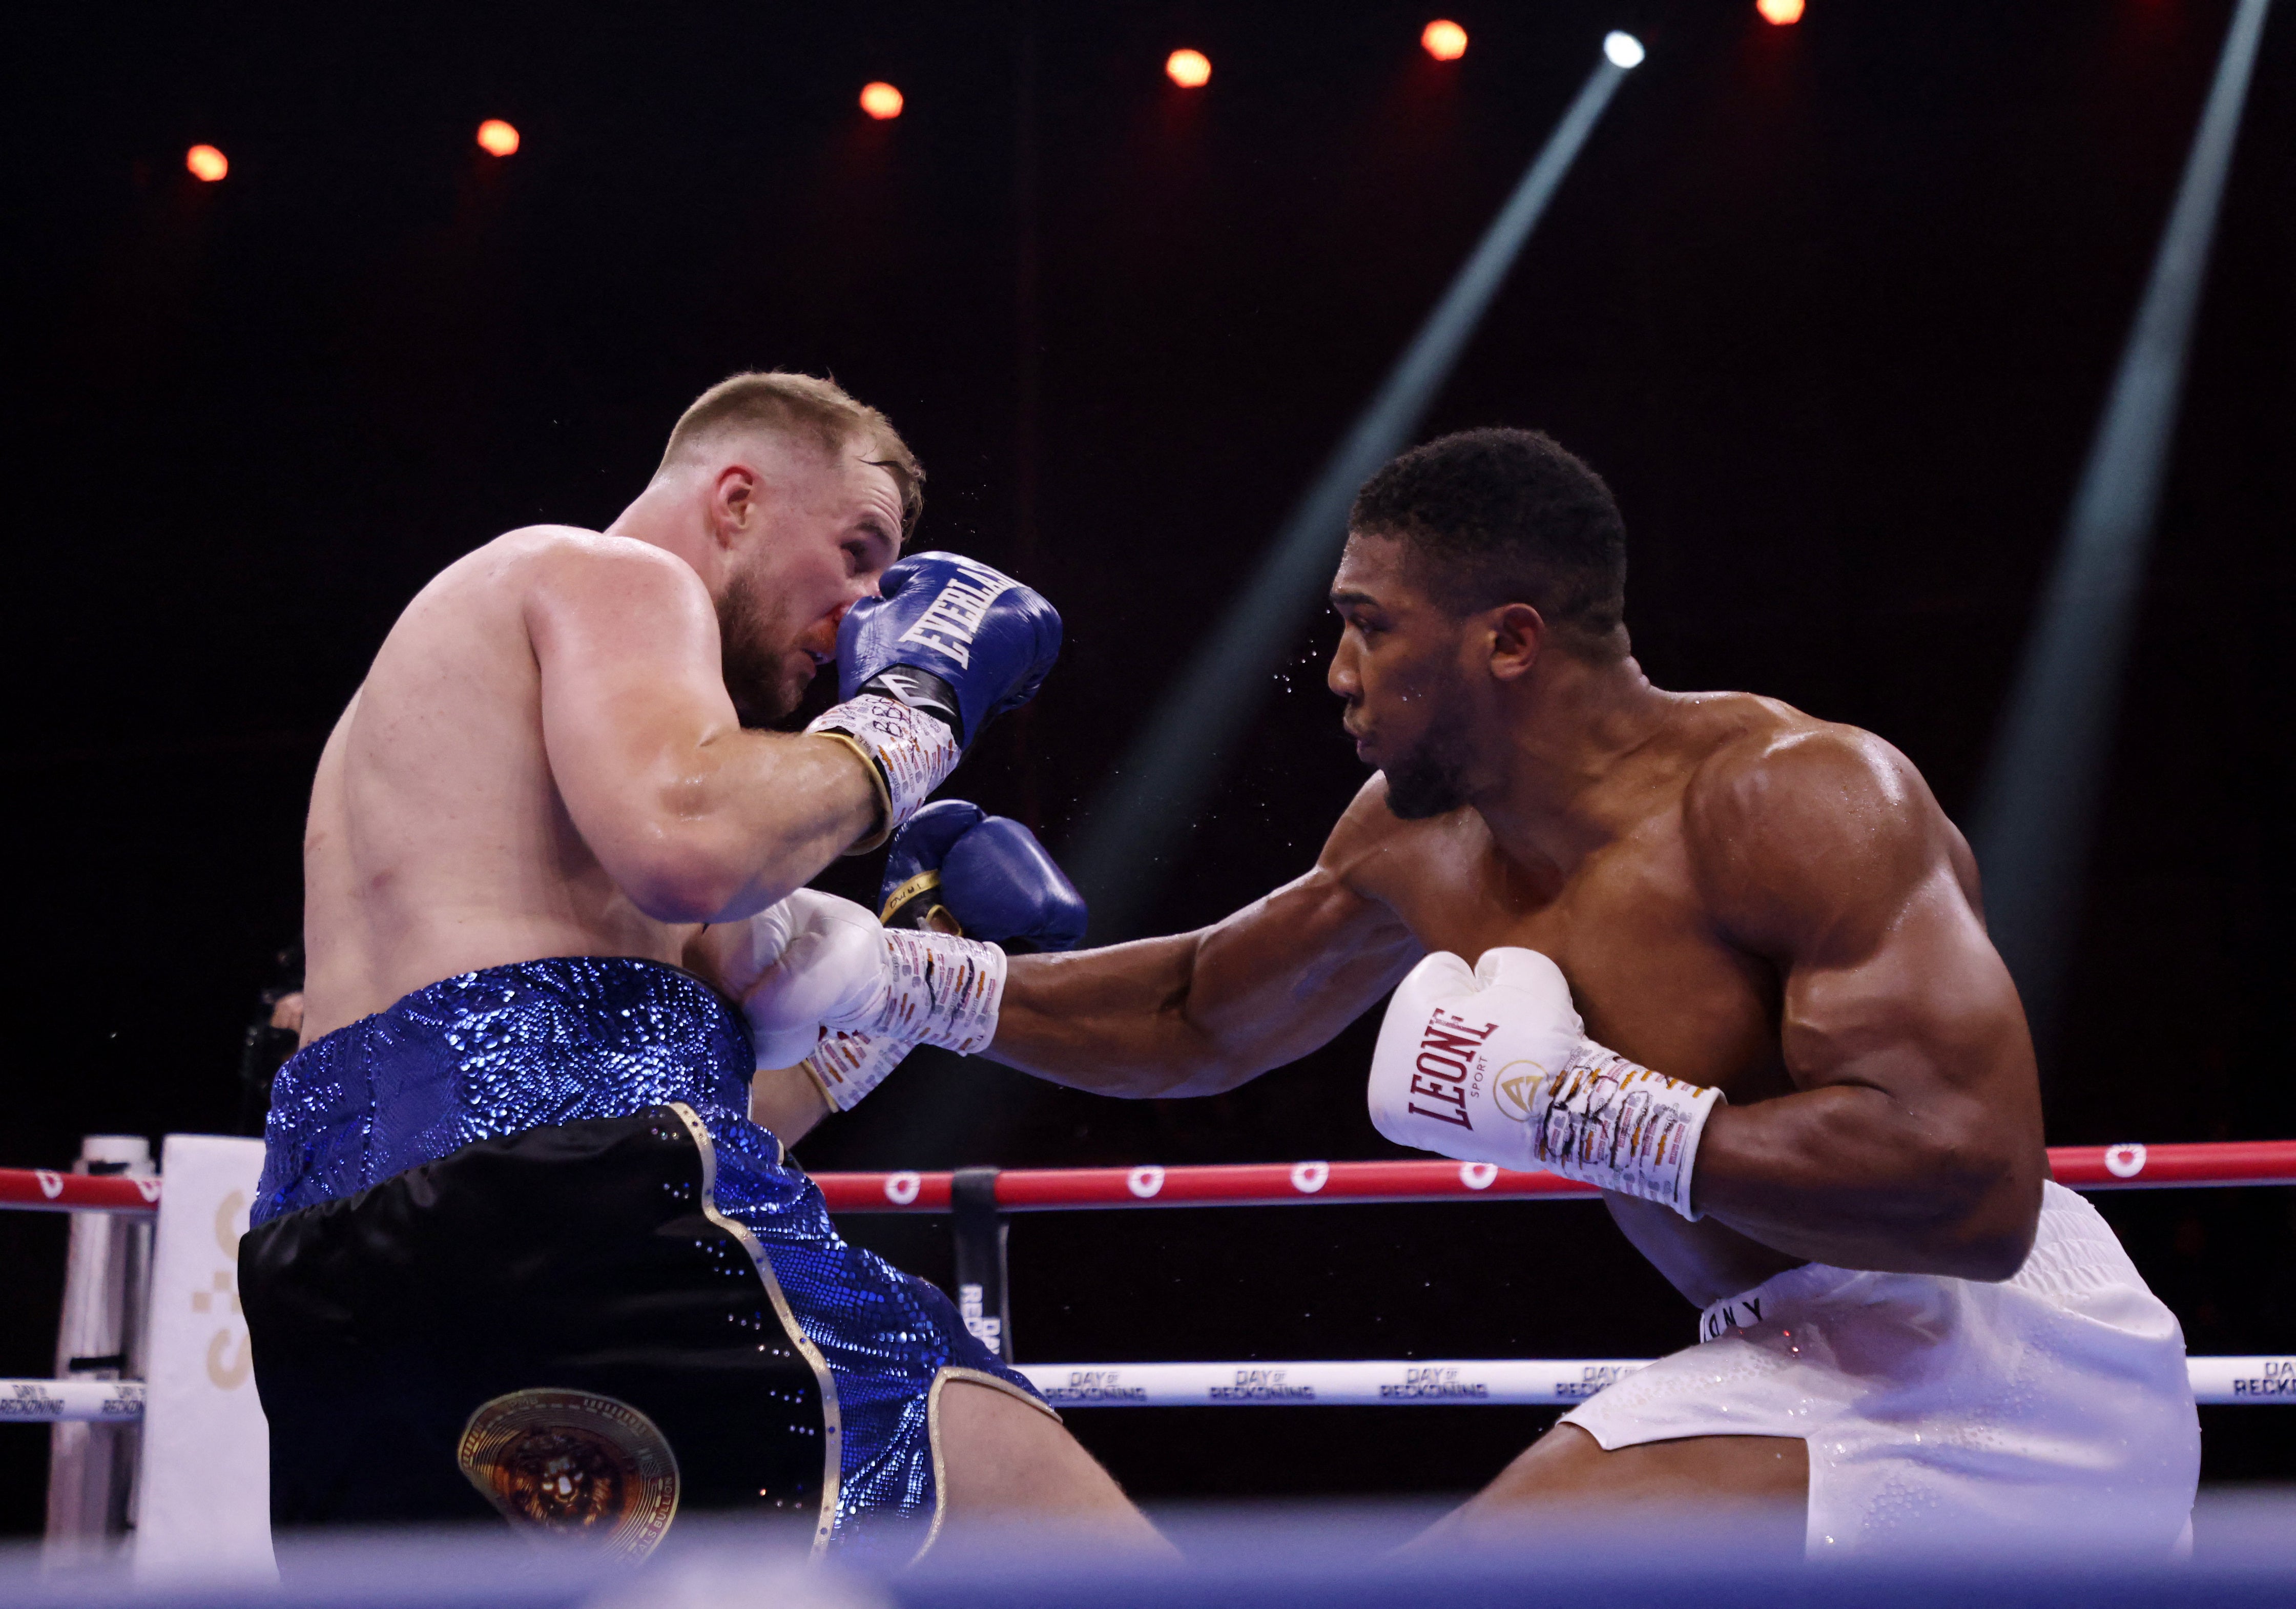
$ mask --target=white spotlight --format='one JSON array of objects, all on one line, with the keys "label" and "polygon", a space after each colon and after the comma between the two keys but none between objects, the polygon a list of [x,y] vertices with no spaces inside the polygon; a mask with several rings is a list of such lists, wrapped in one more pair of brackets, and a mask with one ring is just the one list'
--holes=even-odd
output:
[{"label": "white spotlight", "polygon": [[1640,41],[1631,35],[1622,31],[1612,31],[1606,36],[1603,44],[1603,53],[1611,63],[1621,69],[1631,69],[1643,62],[1646,53]]}]

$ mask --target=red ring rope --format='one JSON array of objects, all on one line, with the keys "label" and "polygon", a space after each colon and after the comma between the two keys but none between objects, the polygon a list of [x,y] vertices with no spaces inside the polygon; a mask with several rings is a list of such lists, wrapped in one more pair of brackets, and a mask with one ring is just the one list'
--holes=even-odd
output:
[{"label": "red ring rope", "polygon": [[[1421,1202],[1593,1196],[1595,1188],[1542,1171],[1517,1172],[1450,1161],[1390,1162],[1002,1170],[996,1177],[997,1206],[1013,1211],[1096,1208],[1272,1205],[1342,1202]],[[2083,1190],[2296,1185],[2296,1140],[2052,1148],[2052,1174],[2060,1184]],[[832,1211],[947,1211],[950,1199],[950,1173],[824,1173],[814,1176]]]},{"label": "red ring rope", "polygon": [[[1586,1197],[1594,1188],[1544,1172],[1518,1172],[1439,1160],[1402,1161],[1003,1170],[995,1178],[997,1206],[1016,1211],[1095,1208],[1274,1205],[1345,1202],[1408,1202]],[[2296,1185],[2296,1140],[2052,1148],[2052,1174],[2062,1185],[2087,1190]],[[159,1180],[80,1175],[50,1170],[0,1169],[0,1209],[88,1211],[147,1215],[156,1211]],[[951,1173],[872,1172],[814,1175],[832,1211],[946,1212],[950,1207]]]}]

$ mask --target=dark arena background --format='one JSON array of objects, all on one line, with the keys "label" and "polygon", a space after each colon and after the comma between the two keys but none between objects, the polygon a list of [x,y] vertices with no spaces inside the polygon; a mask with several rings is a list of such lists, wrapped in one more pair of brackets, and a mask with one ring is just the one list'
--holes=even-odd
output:
[{"label": "dark arena background", "polygon": [[[680,408],[727,373],[775,366],[829,374],[892,416],[931,473],[920,541],[1010,568],[1059,604],[1070,645],[1036,705],[997,727],[947,790],[1029,823],[1071,865],[1127,757],[1573,99],[1613,29],[1644,45],[1412,436],[1491,423],[1545,428],[1602,471],[1626,513],[1635,650],[1662,686],[1756,690],[1896,743],[1968,825],[2233,22],[2226,0],[2066,0],[2046,5],[1816,0],[1784,25],[1742,0],[1288,4],[143,6],[88,3],[23,11],[9,22],[4,463],[9,497],[4,793],[15,859],[0,1165],[66,1167],[85,1133],[249,1132],[242,1039],[300,932],[299,830],[318,748],[406,600],[450,559],[521,523],[605,524],[646,481]],[[2052,1145],[2296,1137],[2296,28],[2269,20],[2231,154],[2133,617],[2084,674],[2114,694],[2067,834],[2074,867],[2039,1033]],[[1587,1203],[1037,1214],[1013,1227],[1013,1335],[1021,1359],[1651,1357],[1688,1342],[1694,1315]],[[814,1170],[1386,1158],[1361,1094],[1376,1014],[1308,1059],[1213,1100],[1115,1103],[931,1050],[798,1151]],[[1072,1412],[1077,1433],[1142,1500],[1464,1494],[1497,1472],[1555,1410],[1440,1407]],[[1152,844],[1137,909],[1095,918],[1096,941],[1204,924],[1304,870],[1362,776],[1323,683],[1335,623],[1301,613],[1216,749],[1183,832]],[[2270,1186],[2095,1197],[2198,1354],[2260,1354],[2296,1343],[2296,1192]],[[53,1375],[67,1219],[0,1212],[0,1376]],[[2296,1436],[2276,1408],[2203,1408],[2204,1482],[2296,1481]],[[0,1425],[0,1531],[41,1531],[48,1431]],[[844,1227],[905,1267],[949,1280],[947,1220],[865,1216]],[[874,857],[835,866],[820,885],[870,899]],[[1420,34],[1439,15],[1465,29],[1464,54],[1436,61]],[[1177,49],[1210,62],[1199,87],[1166,76]],[[473,143],[486,119],[517,130],[511,155]],[[897,117],[864,113],[869,83],[898,87]],[[186,168],[194,145],[228,162],[212,182]]]}]

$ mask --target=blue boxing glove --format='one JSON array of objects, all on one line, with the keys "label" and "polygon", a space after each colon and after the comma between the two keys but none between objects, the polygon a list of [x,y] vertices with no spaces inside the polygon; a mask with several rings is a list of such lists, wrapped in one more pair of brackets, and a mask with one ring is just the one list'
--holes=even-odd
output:
[{"label": "blue boxing glove", "polygon": [[881,893],[881,919],[887,927],[953,927],[964,937],[1010,946],[1017,943],[1043,950],[1070,950],[1085,936],[1087,911],[1083,897],[1025,825],[1011,818],[988,817],[971,802],[948,799],[922,808],[894,837]]},{"label": "blue boxing glove", "polygon": [[1032,698],[1059,653],[1062,636],[1060,616],[1040,595],[987,565],[950,553],[926,553],[902,560],[885,571],[877,597],[859,600],[840,622],[838,646],[840,702],[808,725],[807,731],[848,742],[869,762],[881,787],[883,830],[856,848],[871,849],[909,821],[992,718]]},{"label": "blue boxing glove", "polygon": [[961,748],[969,748],[992,717],[1024,704],[1033,697],[1059,655],[1063,628],[1059,614],[1041,595],[987,565],[957,554],[936,552],[914,555],[891,565],[882,579],[879,596],[857,601],[840,623],[838,644],[840,699],[873,692],[932,712],[952,727]]}]

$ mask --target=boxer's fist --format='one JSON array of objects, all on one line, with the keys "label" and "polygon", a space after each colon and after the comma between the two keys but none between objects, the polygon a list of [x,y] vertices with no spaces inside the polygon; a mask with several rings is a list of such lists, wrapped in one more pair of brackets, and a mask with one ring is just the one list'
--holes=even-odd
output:
[{"label": "boxer's fist", "polygon": [[1455,1158],[1522,1170],[1542,1167],[1531,1120],[1540,1085],[1562,1073],[1585,1044],[1583,1025],[1561,972],[1549,958],[1533,950],[1504,947],[1486,952],[1473,970],[1459,956],[1439,951],[1425,957],[1398,987],[1384,1018],[1367,1087],[1370,1115],[1381,1134],[1399,1144]]},{"label": "boxer's fist", "polygon": [[889,932],[864,907],[816,891],[802,890],[750,920],[747,950],[726,966],[726,984],[737,995],[750,1029],[758,1068],[806,1067],[834,1109],[848,1110],[888,1074],[913,1045],[924,1042],[967,1055],[985,1047],[994,1036],[1005,973],[1004,953],[991,944],[937,933]]},{"label": "boxer's fist", "polygon": [[932,552],[905,558],[886,570],[876,597],[861,599],[849,609],[840,627],[838,645],[840,697],[845,701],[870,692],[938,715],[952,727],[960,748],[968,748],[992,717],[1024,703],[1034,695],[1056,659],[1063,638],[1061,617],[1041,595],[985,564],[954,554]]},{"label": "boxer's fist", "polygon": [[840,622],[838,643],[840,702],[810,723],[806,730],[850,744],[873,768],[880,795],[877,828],[855,847],[855,852],[875,847],[907,821],[946,777],[991,718],[1031,698],[1058,655],[1062,639],[1060,617],[1041,595],[988,566],[948,553],[927,553],[902,560],[884,572],[879,597],[860,599]]},{"label": "boxer's fist", "polygon": [[1588,1039],[1559,967],[1536,950],[1501,947],[1486,952],[1472,973],[1455,954],[1429,955],[1398,986],[1382,1024],[1369,1082],[1368,1104],[1375,1127],[1392,1141],[1456,1158],[1521,1170],[1543,1168],[1599,1187],[1660,1203],[1694,1220],[1693,1178],[1702,1133],[1722,1094],[1655,1072]]},{"label": "boxer's fist", "polygon": [[1016,944],[1053,951],[1072,949],[1085,936],[1087,912],[1084,899],[1032,833],[1016,819],[988,816],[969,801],[946,799],[922,809],[894,837],[880,895],[880,916],[889,926],[928,927],[942,915],[964,936],[1009,946]]},{"label": "boxer's fist", "polygon": [[811,890],[801,890],[750,919],[750,950],[739,985],[740,1004],[750,1025],[760,1069],[795,1066],[813,1052],[824,1029],[841,1029],[873,1020],[884,1006],[888,986],[885,935],[878,919],[858,904]]}]

